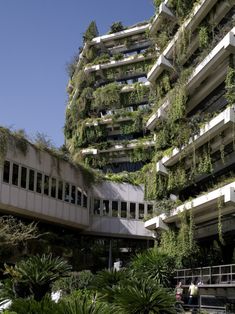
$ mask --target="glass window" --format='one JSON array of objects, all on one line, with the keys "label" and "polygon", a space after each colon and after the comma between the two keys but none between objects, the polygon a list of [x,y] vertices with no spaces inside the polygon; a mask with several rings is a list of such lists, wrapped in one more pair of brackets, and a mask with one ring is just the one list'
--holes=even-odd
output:
[{"label": "glass window", "polygon": [[71,191],[71,203],[74,204],[75,204],[76,191],[76,187],[74,186],[72,186]]},{"label": "glass window", "polygon": [[82,195],[81,191],[77,188],[77,205],[81,206],[82,202]]},{"label": "glass window", "polygon": [[29,190],[34,191],[34,170],[30,170],[29,173]]},{"label": "glass window", "polygon": [[112,201],[112,215],[113,217],[117,217],[118,215],[118,202],[116,201]]},{"label": "glass window", "polygon": [[130,203],[130,217],[131,219],[135,219],[136,215],[135,214],[136,208],[136,204],[134,203]]},{"label": "glass window", "polygon": [[27,173],[27,168],[25,167],[21,167],[21,182],[20,184],[21,188],[26,188]]},{"label": "glass window", "polygon": [[153,205],[152,204],[148,204],[147,207],[147,211],[148,215],[154,214],[153,213]]},{"label": "glass window", "polygon": [[109,215],[109,200],[103,200],[103,215]]},{"label": "glass window", "polygon": [[37,173],[36,189],[37,194],[38,193],[41,193],[42,191],[42,174],[41,173]]},{"label": "glass window", "polygon": [[139,219],[143,219],[144,217],[144,204],[140,203],[139,206]]},{"label": "glass window", "polygon": [[83,194],[83,207],[86,208],[87,208],[87,195]]},{"label": "glass window", "polygon": [[94,199],[94,214],[96,215],[100,215],[100,200],[98,199]]},{"label": "glass window", "polygon": [[49,195],[49,176],[45,175],[44,178],[44,193],[45,195]]},{"label": "glass window", "polygon": [[58,199],[61,200],[63,199],[63,182],[61,181],[59,181],[58,186]]},{"label": "glass window", "polygon": [[51,180],[51,197],[55,198],[56,196],[56,180],[57,179],[53,178]]},{"label": "glass window", "polygon": [[121,217],[123,218],[127,218],[127,203],[125,202],[121,202]]},{"label": "glass window", "polygon": [[13,167],[12,178],[12,184],[17,186],[18,185],[19,169],[19,165],[13,163]]},{"label": "glass window", "polygon": [[69,183],[65,183],[65,191],[64,200],[65,202],[69,202],[70,200],[70,184]]},{"label": "glass window", "polygon": [[8,183],[9,183],[10,175],[10,163],[9,161],[5,161],[4,164],[3,178],[3,182]]}]

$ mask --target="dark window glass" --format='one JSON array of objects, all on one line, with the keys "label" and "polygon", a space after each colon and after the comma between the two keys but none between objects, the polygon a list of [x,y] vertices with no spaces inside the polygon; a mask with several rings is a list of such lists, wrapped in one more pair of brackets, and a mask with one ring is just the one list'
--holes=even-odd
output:
[{"label": "dark window glass", "polygon": [[135,219],[135,215],[136,205],[135,203],[130,203],[130,217],[131,219]]},{"label": "dark window glass", "polygon": [[56,180],[57,179],[53,178],[51,180],[51,197],[55,198],[56,196]]},{"label": "dark window glass", "polygon": [[44,178],[44,193],[45,195],[49,195],[49,176],[45,175]]},{"label": "dark window glass", "polygon": [[21,183],[20,185],[22,188],[26,188],[27,172],[27,168],[25,167],[21,167]]},{"label": "dark window glass", "polygon": [[83,207],[86,208],[87,208],[87,197],[84,193],[83,195]]},{"label": "dark window glass", "polygon": [[70,188],[70,184],[69,183],[65,183],[65,192],[64,201],[69,202],[70,200],[70,196],[69,194],[70,190],[69,192]]},{"label": "dark window glass", "polygon": [[61,181],[59,181],[58,188],[58,199],[61,200],[63,199],[63,182]]},{"label": "dark window glass", "polygon": [[126,218],[127,216],[127,203],[125,202],[121,202],[121,216],[122,218]]},{"label": "dark window glass", "polygon": [[10,163],[9,161],[5,161],[4,164],[3,178],[3,182],[8,183],[9,183],[10,175]]},{"label": "dark window glass", "polygon": [[147,207],[147,211],[148,215],[151,214],[149,215],[153,214],[153,205],[152,204],[148,204]]},{"label": "dark window glass", "polygon": [[103,215],[109,215],[109,200],[103,200]]},{"label": "dark window glass", "polygon": [[94,199],[94,214],[96,215],[100,215],[100,200],[98,199]]},{"label": "dark window glass", "polygon": [[12,184],[14,185],[18,185],[19,170],[19,166],[17,164],[13,164],[12,180]]},{"label": "dark window glass", "polygon": [[139,206],[139,219],[143,219],[144,217],[144,204],[140,203]]},{"label": "dark window glass", "polygon": [[74,186],[72,186],[71,191],[71,203],[74,204],[75,204],[75,197],[76,193],[75,195],[76,191],[76,187]]},{"label": "dark window glass", "polygon": [[112,201],[112,215],[113,217],[117,217],[118,215],[118,202],[116,201]]},{"label": "dark window glass", "polygon": [[37,178],[36,187],[36,191],[37,193],[41,193],[42,191],[42,174],[41,173],[37,173]]},{"label": "dark window glass", "polygon": [[82,194],[80,190],[78,188],[77,191],[77,205],[81,206],[82,200]]},{"label": "dark window glass", "polygon": [[29,173],[29,190],[34,191],[34,170],[30,170]]}]

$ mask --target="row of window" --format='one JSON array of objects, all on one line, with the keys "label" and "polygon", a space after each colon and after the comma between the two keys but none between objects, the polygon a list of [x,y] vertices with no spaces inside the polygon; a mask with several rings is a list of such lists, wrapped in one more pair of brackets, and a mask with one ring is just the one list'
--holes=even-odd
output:
[{"label": "row of window", "polygon": [[145,204],[141,203],[128,202],[120,201],[102,200],[94,198],[93,203],[93,214],[96,215],[108,216],[125,218],[134,219],[144,219],[145,216],[153,213],[153,205],[151,204],[146,204],[146,210],[145,208]]},{"label": "row of window", "polygon": [[6,160],[4,163],[3,176],[3,182],[17,186],[21,188],[51,197],[56,199],[87,208],[87,195],[81,191],[78,187],[67,182],[62,181],[55,178],[34,170],[20,165],[15,163],[12,163]]}]

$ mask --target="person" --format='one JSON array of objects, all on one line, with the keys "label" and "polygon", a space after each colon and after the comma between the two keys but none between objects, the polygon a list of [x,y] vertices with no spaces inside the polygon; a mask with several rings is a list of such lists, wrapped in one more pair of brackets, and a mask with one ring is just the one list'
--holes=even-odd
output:
[{"label": "person", "polygon": [[183,290],[181,281],[179,281],[175,289],[176,301],[182,301]]},{"label": "person", "polygon": [[189,285],[189,300],[188,304],[191,305],[197,305],[197,304],[198,288],[192,280],[190,287]]}]

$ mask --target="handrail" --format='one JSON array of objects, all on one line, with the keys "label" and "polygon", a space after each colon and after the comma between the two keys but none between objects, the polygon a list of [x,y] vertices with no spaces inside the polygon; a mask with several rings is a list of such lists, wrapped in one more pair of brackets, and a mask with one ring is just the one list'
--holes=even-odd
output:
[{"label": "handrail", "polygon": [[177,282],[181,281],[183,285],[188,285],[193,281],[197,283],[199,283],[203,285],[227,285],[234,284],[235,286],[235,264],[229,264],[225,265],[220,265],[205,267],[190,269],[182,269],[176,270],[176,275],[174,278]]}]

